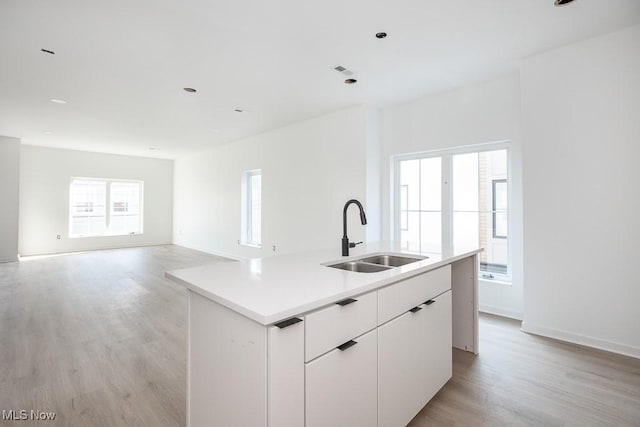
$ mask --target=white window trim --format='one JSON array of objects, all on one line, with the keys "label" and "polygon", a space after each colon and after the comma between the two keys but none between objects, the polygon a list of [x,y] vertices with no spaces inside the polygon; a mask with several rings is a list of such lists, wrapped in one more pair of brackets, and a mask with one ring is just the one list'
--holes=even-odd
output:
[{"label": "white window trim", "polygon": [[[68,200],[68,238],[72,239],[95,238],[121,236],[140,235],[144,235],[144,181],[132,179],[119,179],[87,177],[76,177],[70,177],[69,183]],[[75,235],[71,234],[72,226],[71,186],[73,182],[78,180],[83,181],[106,182],[105,219],[107,233],[95,235]],[[140,209],[140,231],[133,233],[121,233],[115,234],[110,233],[111,207],[111,182],[117,182],[136,183],[140,185],[140,199],[139,203]]]},{"label": "white window trim", "polygon": [[255,248],[262,248],[262,242],[257,242],[253,240],[252,229],[252,214],[253,212],[251,207],[252,203],[252,191],[251,178],[258,175],[262,176],[262,169],[253,169],[242,172],[241,187],[241,237],[239,241],[239,245]]},{"label": "white window trim", "polygon": [[[390,168],[390,223],[391,240],[399,240],[401,235],[399,218],[400,212],[400,196],[395,184],[400,182],[399,169],[400,161],[438,157],[442,157],[442,165],[441,169],[442,179],[441,209],[442,221],[442,232],[441,241],[443,247],[451,247],[453,243],[453,234],[452,221],[453,217],[452,206],[452,187],[449,182],[452,176],[453,155],[500,150],[503,149],[507,150],[507,175],[512,181],[512,153],[510,140],[503,140],[494,142],[475,144],[451,148],[447,148],[404,154],[395,155],[391,157]],[[507,249],[509,262],[507,275],[493,273],[494,278],[484,277],[480,274],[479,280],[495,283],[510,285],[512,280],[513,261],[512,238],[507,238]],[[507,185],[508,209],[508,230],[514,230],[513,222],[512,207],[513,200],[512,193],[513,185]]]}]

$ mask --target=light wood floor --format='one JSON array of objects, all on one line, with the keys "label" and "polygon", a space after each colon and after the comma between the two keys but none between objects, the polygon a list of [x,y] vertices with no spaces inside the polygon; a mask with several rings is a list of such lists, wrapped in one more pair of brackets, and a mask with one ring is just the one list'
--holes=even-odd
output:
[{"label": "light wood floor", "polygon": [[[186,291],[163,277],[163,271],[227,260],[175,246],[158,246],[67,255],[0,265],[0,409],[37,409],[57,412],[56,422],[0,422],[4,425],[119,426],[183,426],[185,418],[186,379]],[[478,357],[459,351],[454,352],[454,377],[412,422],[411,426],[634,426],[640,426],[640,361],[520,333],[518,322],[491,316],[481,316],[480,353]]]}]

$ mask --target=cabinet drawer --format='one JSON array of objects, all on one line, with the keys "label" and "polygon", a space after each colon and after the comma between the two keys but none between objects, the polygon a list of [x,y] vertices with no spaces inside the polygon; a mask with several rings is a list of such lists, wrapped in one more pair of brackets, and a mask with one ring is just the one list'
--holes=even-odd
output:
[{"label": "cabinet drawer", "polygon": [[451,288],[451,266],[447,265],[438,269],[413,277],[391,285],[378,291],[378,325],[386,322],[414,307],[419,305]]},{"label": "cabinet drawer", "polygon": [[377,310],[377,292],[373,292],[354,297],[309,314],[305,316],[305,362],[309,361],[334,348],[376,327]]},{"label": "cabinet drawer", "polygon": [[320,427],[335,426],[364,427],[377,426],[377,329],[352,340],[358,343],[343,350],[335,349],[305,365],[305,407],[306,427]]}]

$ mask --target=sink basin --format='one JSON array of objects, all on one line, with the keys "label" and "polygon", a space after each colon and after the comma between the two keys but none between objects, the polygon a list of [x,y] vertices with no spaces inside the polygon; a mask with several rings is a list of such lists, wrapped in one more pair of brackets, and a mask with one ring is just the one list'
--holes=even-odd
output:
[{"label": "sink basin", "polygon": [[422,257],[418,258],[414,257],[409,257],[393,255],[379,255],[365,258],[358,260],[363,262],[385,266],[394,267],[398,267],[415,262],[417,262],[427,258],[428,257]]},{"label": "sink basin", "polygon": [[351,271],[355,272],[370,273],[378,272],[390,269],[390,266],[386,266],[353,261],[348,261],[350,262],[346,262],[330,265],[327,266],[329,267]]}]

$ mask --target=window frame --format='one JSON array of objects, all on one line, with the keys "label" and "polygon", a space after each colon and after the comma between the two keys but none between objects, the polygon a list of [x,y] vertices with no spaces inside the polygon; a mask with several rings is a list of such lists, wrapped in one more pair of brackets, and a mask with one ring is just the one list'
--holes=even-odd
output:
[{"label": "window frame", "polygon": [[[507,150],[507,180],[513,179],[511,141],[501,141],[469,145],[451,148],[438,149],[412,153],[392,155],[390,161],[391,172],[390,177],[390,237],[393,241],[400,239],[401,234],[400,223],[400,197],[399,193],[400,181],[400,161],[441,157],[441,181],[442,189],[441,194],[442,234],[441,239],[442,247],[453,247],[453,187],[451,183],[453,175],[453,155],[502,150]],[[512,280],[513,258],[512,244],[511,239],[507,238],[507,248],[508,258],[506,274],[480,272],[481,279],[510,285]],[[507,213],[513,212],[512,186],[507,184]],[[512,230],[513,215],[508,214],[507,227]]]},{"label": "window frame", "polygon": [[[242,187],[241,196],[242,201],[241,206],[241,237],[239,241],[240,245],[256,248],[262,248],[262,239],[259,241],[255,240],[253,233],[252,225],[254,213],[252,204],[253,191],[252,178],[256,176],[260,177],[261,190],[260,205],[262,211],[262,169],[250,169],[242,172],[242,176],[241,183]],[[262,225],[262,215],[260,215],[260,222]]]},{"label": "window frame", "polygon": [[[139,235],[144,235],[144,180],[106,178],[84,177],[70,176],[68,196],[68,238],[72,239],[85,238],[108,237]],[[80,235],[72,234],[73,225],[71,187],[75,181],[88,181],[105,183],[105,234],[85,234]],[[133,183],[138,184],[140,189],[139,193],[139,231],[126,233],[111,233],[111,184],[116,182],[121,183]]]}]

